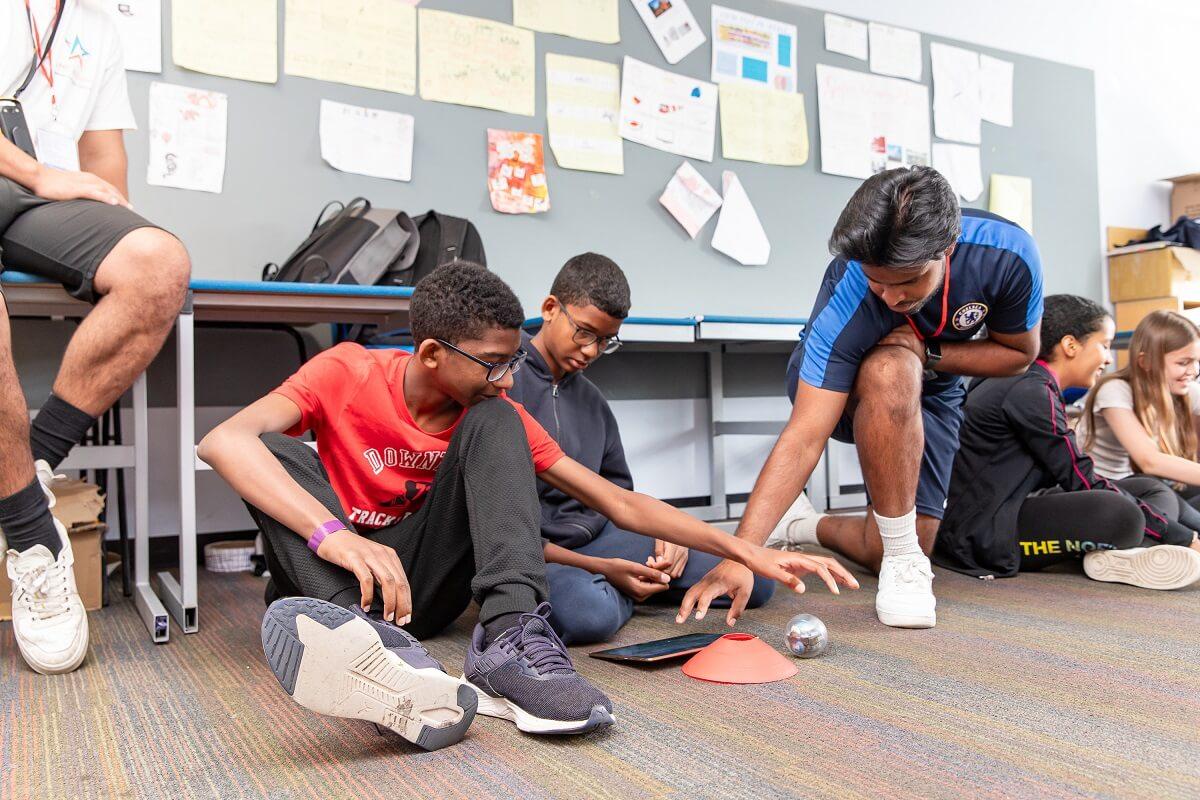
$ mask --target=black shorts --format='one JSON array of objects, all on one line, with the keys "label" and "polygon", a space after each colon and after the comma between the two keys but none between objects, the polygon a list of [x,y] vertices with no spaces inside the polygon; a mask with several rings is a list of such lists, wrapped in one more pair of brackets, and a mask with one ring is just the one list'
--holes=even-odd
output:
[{"label": "black shorts", "polygon": [[0,263],[4,268],[32,274],[62,284],[72,296],[94,304],[98,299],[94,287],[94,278],[99,265],[120,240],[135,229],[155,226],[127,208],[89,200],[52,201],[39,197],[13,181],[0,177]]}]

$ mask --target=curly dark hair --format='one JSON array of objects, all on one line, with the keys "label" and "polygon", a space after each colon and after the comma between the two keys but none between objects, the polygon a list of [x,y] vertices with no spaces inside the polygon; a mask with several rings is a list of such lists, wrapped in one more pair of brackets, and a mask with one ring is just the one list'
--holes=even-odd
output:
[{"label": "curly dark hair", "polygon": [[867,179],[855,192],[843,210],[829,240],[829,249],[834,256],[872,266],[900,270],[917,268],[939,258],[956,242],[961,230],[961,213],[955,192],[945,178],[932,167],[897,168],[878,173]]},{"label": "curly dark hair", "polygon": [[1038,358],[1045,359],[1052,355],[1055,348],[1065,336],[1070,336],[1082,341],[1090,334],[1099,331],[1104,320],[1110,316],[1109,312],[1096,302],[1079,296],[1064,294],[1057,294],[1044,297],[1044,308],[1041,325],[1041,351]]},{"label": "curly dark hair", "polygon": [[562,303],[580,306],[593,305],[615,319],[626,319],[631,305],[629,285],[623,272],[615,262],[602,255],[588,252],[573,257],[566,262],[556,277],[551,288],[551,293]]},{"label": "curly dark hair", "polygon": [[510,287],[496,274],[473,262],[457,260],[438,268],[417,283],[410,303],[410,325],[415,345],[429,338],[442,339],[453,344],[466,339],[478,338],[489,327],[519,329],[524,321],[524,314],[520,303]]}]

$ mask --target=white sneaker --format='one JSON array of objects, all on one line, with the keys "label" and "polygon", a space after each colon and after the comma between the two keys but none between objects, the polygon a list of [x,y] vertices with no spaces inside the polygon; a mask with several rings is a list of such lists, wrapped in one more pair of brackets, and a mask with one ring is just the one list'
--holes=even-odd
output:
[{"label": "white sneaker", "polygon": [[785,513],[764,544],[768,548],[788,551],[798,549],[801,544],[816,543],[810,540],[801,541],[796,523],[818,515],[807,496],[803,490],[796,500]]},{"label": "white sneaker", "polygon": [[[55,475],[46,460],[39,459],[34,462],[36,476],[41,485],[50,509],[56,505],[56,498],[51,488],[54,482],[59,479],[65,479],[66,475]],[[0,530],[0,563],[2,563],[7,552],[7,542],[2,530]]]},{"label": "white sneaker", "polygon": [[936,623],[936,600],[932,591],[933,575],[929,559],[924,554],[909,554],[898,556],[884,557],[881,564],[876,601],[877,616],[882,623],[891,627],[912,628],[932,628]]},{"label": "white sneaker", "polygon": [[77,591],[73,568],[73,555],[65,527],[57,520],[53,522],[62,542],[62,548],[56,561],[44,545],[37,545],[23,552],[7,551],[7,572],[12,584],[12,606],[14,634],[22,655],[31,668],[43,675],[70,672],[78,667],[86,655],[88,644],[88,630],[87,615]]},{"label": "white sneaker", "polygon": [[1162,590],[1171,590],[1185,587],[1200,580],[1200,552],[1188,547],[1173,545],[1160,545],[1155,547],[1118,550],[1094,551],[1085,555],[1083,561],[1084,570],[1088,577],[1098,581],[1123,583],[1147,589]]}]

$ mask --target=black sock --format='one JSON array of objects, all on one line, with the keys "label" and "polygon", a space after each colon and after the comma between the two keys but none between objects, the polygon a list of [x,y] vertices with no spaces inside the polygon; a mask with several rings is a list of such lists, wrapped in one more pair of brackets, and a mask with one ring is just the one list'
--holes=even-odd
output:
[{"label": "black sock", "polygon": [[516,612],[512,613],[502,614],[484,624],[484,646],[487,647],[506,631],[520,623],[521,612]]},{"label": "black sock", "polygon": [[72,448],[81,441],[95,422],[94,418],[52,393],[38,412],[31,425],[30,435],[32,455],[35,460],[44,459],[52,469],[57,468]]},{"label": "black sock", "polygon": [[45,545],[56,559],[62,545],[40,482],[35,478],[30,485],[8,497],[0,498],[0,528],[7,540],[7,548],[21,552],[39,544]]}]

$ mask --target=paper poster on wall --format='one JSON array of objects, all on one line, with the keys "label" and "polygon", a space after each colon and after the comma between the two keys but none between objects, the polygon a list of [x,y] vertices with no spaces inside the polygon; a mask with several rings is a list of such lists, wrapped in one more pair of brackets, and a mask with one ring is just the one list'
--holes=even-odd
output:
[{"label": "paper poster on wall", "polygon": [[322,99],[320,107],[319,133],[322,158],[336,169],[345,172],[402,181],[411,181],[412,154],[414,133],[414,118],[410,115],[396,112],[350,105]]},{"label": "paper poster on wall", "polygon": [[124,58],[125,70],[158,73],[162,72],[161,57],[161,0],[106,0],[105,5],[120,37]]},{"label": "paper poster on wall", "polygon": [[513,214],[547,212],[550,206],[544,163],[543,143],[541,134],[493,129],[488,129],[488,185],[491,204],[497,212]]},{"label": "paper poster on wall", "polygon": [[934,142],[933,147],[933,165],[950,183],[957,195],[968,202],[974,202],[982,193],[984,188],[980,158],[980,148],[968,145]]},{"label": "paper poster on wall", "polygon": [[422,7],[418,10],[420,83],[420,94],[423,99],[485,108],[533,117],[535,111],[535,68],[534,32],[490,20],[430,9]]},{"label": "paper poster on wall", "polygon": [[1028,233],[1033,234],[1032,181],[1027,177],[992,174],[990,182],[988,210],[1005,218],[1019,225]]},{"label": "paper poster on wall", "polygon": [[672,176],[659,200],[660,202],[693,239],[722,204],[722,198],[688,161],[684,161]]},{"label": "paper poster on wall", "polygon": [[715,5],[711,9],[712,57],[711,76],[712,82],[746,81],[786,92],[795,92],[797,83],[796,60],[797,26]]},{"label": "paper poster on wall", "polygon": [[623,61],[620,128],[621,134],[625,139],[676,154],[711,162],[713,157],[718,92],[716,85],[659,69],[627,56]]},{"label": "paper poster on wall", "polygon": [[618,0],[513,0],[513,25],[527,29],[609,44],[620,42],[618,7]]},{"label": "paper poster on wall", "polygon": [[825,13],[824,18],[824,33],[826,50],[846,55],[864,61],[868,59],[868,28],[867,23],[833,14]]},{"label": "paper poster on wall", "polygon": [[390,0],[285,0],[285,21],[284,72],[291,75],[412,95],[416,90],[416,10],[411,6]]},{"label": "paper poster on wall", "polygon": [[930,50],[934,89],[934,132],[939,138],[973,144],[981,143],[980,81],[979,53],[974,51],[934,42],[930,44]]},{"label": "paper poster on wall", "polygon": [[727,170],[722,174],[723,192],[723,203],[711,243],[712,247],[746,266],[766,265],[770,255],[770,244],[759,218],[744,188],[734,172]]},{"label": "paper poster on wall", "polygon": [[787,166],[803,165],[808,159],[809,147],[804,94],[781,92],[744,83],[722,83],[719,89],[719,108],[721,124],[722,154],[724,158]]},{"label": "paper poster on wall", "polygon": [[[889,159],[899,165],[928,164],[930,155],[930,106],[928,86],[908,81],[818,64],[816,68],[818,93],[818,109],[822,172],[864,179],[870,177],[878,168],[886,168]],[[878,163],[880,145],[883,149],[884,162]]]},{"label": "paper poster on wall", "polygon": [[668,63],[675,64],[705,42],[706,38],[685,0],[631,0],[654,41],[659,47]]},{"label": "paper poster on wall", "polygon": [[620,103],[620,74],[616,64],[590,59],[546,53],[547,122],[550,147],[559,166],[564,168],[623,175],[623,143],[619,129]]},{"label": "paper poster on wall", "polygon": [[149,154],[147,170],[147,183],[152,185],[218,193],[222,192],[225,163],[227,127],[227,97],[224,93],[153,81],[149,94]]},{"label": "paper poster on wall", "polygon": [[981,115],[984,120],[1010,128],[1013,123],[1013,63],[981,54],[980,59],[980,77]]},{"label": "paper poster on wall", "polygon": [[923,61],[920,33],[914,31],[874,22],[868,24],[869,44],[869,68],[873,73],[904,78],[915,81],[921,80]]},{"label": "paper poster on wall", "polygon": [[173,63],[186,69],[231,78],[268,83],[277,82],[277,0],[175,0],[171,5]]}]

